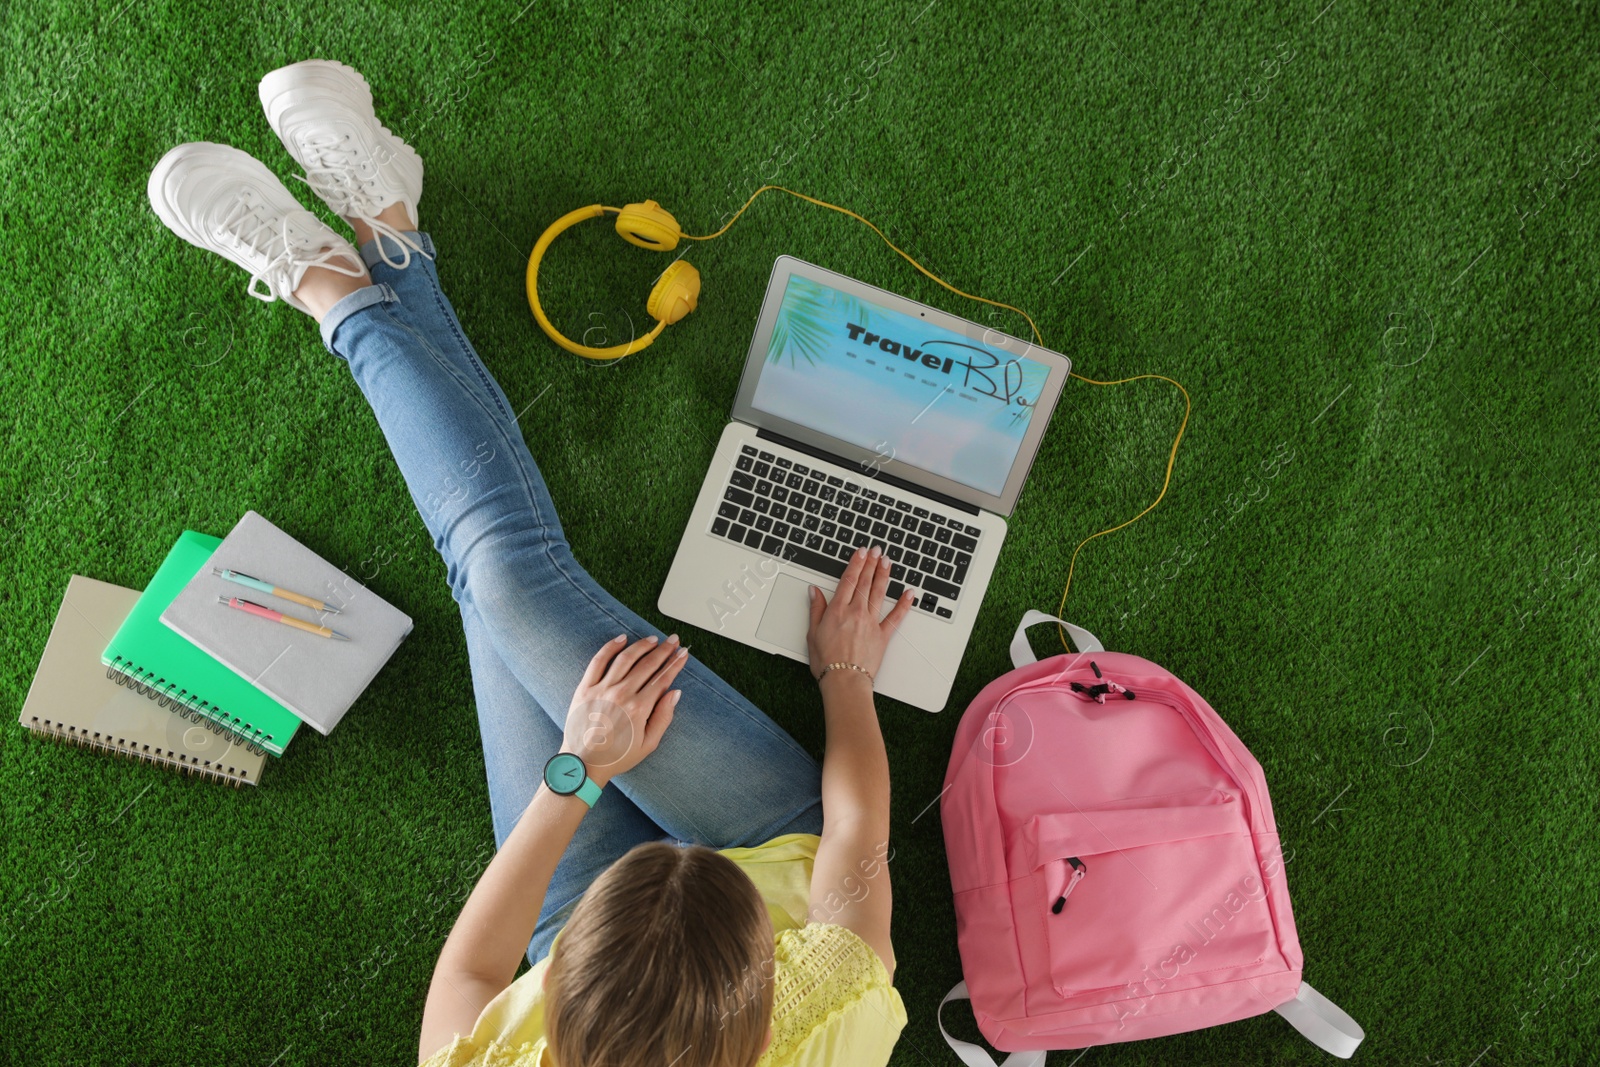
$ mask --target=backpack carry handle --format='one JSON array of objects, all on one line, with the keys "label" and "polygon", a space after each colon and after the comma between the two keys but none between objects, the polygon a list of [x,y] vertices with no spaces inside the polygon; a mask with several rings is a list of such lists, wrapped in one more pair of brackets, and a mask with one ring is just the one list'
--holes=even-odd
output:
[{"label": "backpack carry handle", "polygon": [[1080,653],[1103,652],[1105,648],[1091,632],[1056,617],[1037,610],[1030,609],[1022,616],[1009,647],[1011,660],[1016,668],[1037,662],[1037,658],[1028,642],[1025,631],[1030,627],[1041,622],[1059,622],[1066,630]]},{"label": "backpack carry handle", "polygon": [[949,1046],[967,1067],[1045,1067],[1046,1055],[1045,1050],[1020,1051],[1014,1052],[998,1065],[981,1046],[952,1037],[945,1028],[942,1021],[942,1008],[952,1000],[962,999],[971,1000],[965,980],[957,983],[944,998],[935,1013],[943,1036]]}]

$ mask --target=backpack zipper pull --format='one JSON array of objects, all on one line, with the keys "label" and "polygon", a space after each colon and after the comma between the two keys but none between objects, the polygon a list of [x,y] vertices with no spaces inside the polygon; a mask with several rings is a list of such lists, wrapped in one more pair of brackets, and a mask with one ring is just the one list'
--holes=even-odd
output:
[{"label": "backpack zipper pull", "polygon": [[1065,889],[1053,904],[1051,910],[1052,914],[1060,914],[1065,906],[1067,898],[1086,873],[1086,865],[1076,857],[1067,857],[1067,861],[1073,868],[1073,872]]},{"label": "backpack zipper pull", "polygon": [[[1069,681],[1069,688],[1073,692],[1103,705],[1108,694],[1119,694],[1129,701],[1137,698],[1134,692],[1112,681],[1104,680],[1090,687],[1079,681]],[[1098,666],[1091,661],[1091,666],[1098,678],[1103,678]]]}]

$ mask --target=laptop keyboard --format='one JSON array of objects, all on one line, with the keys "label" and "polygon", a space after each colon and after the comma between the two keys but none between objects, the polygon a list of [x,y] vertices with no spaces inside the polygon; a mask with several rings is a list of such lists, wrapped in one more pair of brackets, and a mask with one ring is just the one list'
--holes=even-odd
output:
[{"label": "laptop keyboard", "polygon": [[896,600],[907,587],[915,591],[914,607],[941,618],[951,619],[980,536],[980,529],[954,513],[947,513],[858,482],[811,469],[805,464],[744,444],[726,483],[710,533],[837,579],[842,575],[856,548],[878,544],[891,561],[891,580],[885,596]]}]

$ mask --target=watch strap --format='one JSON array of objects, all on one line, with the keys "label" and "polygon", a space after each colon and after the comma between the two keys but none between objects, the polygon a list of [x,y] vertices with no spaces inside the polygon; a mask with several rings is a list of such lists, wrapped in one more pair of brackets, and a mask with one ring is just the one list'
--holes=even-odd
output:
[{"label": "watch strap", "polygon": [[574,794],[581,799],[592,809],[602,794],[602,786],[591,778],[586,776],[583,783]]}]

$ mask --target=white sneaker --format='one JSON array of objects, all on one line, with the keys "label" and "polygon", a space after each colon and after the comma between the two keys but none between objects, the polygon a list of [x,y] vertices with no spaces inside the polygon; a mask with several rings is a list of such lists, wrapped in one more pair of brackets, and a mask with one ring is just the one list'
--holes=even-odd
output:
[{"label": "white sneaker", "polygon": [[[358,278],[368,273],[356,249],[298,201],[263,163],[241,150],[225,145],[200,142],[178,145],[163,156],[150,175],[146,188],[152,208],[169,229],[191,244],[223,256],[252,273],[247,293],[268,303],[278,298],[309,315],[311,310],[293,295],[308,267],[319,266]],[[341,259],[348,262],[348,268],[336,264]]]},{"label": "white sneaker", "polygon": [[401,236],[401,231],[376,219],[381,210],[397,202],[403,204],[415,224],[423,182],[423,164],[415,150],[377,121],[370,89],[360,72],[338,62],[314,59],[293,64],[268,73],[260,82],[258,94],[270,125],[292,157],[307,171],[304,179],[326,204],[341,217],[362,219],[376,234],[391,237],[401,250],[401,262],[390,260],[384,250],[385,242],[379,239],[379,253],[386,263],[401,269],[409,264],[411,250],[425,255],[417,243]]}]

